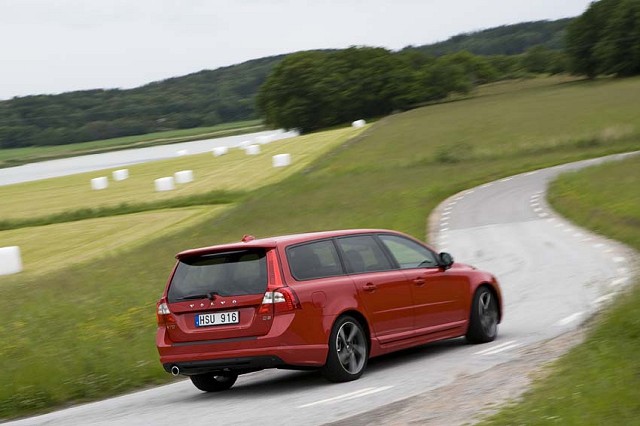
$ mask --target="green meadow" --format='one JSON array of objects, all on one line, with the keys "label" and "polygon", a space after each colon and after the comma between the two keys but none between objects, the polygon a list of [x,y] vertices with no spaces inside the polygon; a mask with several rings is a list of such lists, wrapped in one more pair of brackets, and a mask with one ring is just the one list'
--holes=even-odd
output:
[{"label": "green meadow", "polygon": [[[0,278],[0,308],[5,314],[6,327],[0,328],[0,339],[10,344],[0,346],[0,367],[5,372],[0,388],[0,416],[5,418],[46,410],[61,405],[100,398],[172,379],[160,367],[154,345],[155,323],[155,303],[164,286],[177,250],[238,240],[247,232],[258,237],[294,232],[357,227],[379,227],[396,229],[424,239],[428,213],[441,201],[462,189],[517,173],[586,158],[640,149],[640,104],[635,95],[640,91],[640,79],[585,81],[551,78],[509,82],[480,89],[473,97],[430,106],[386,117],[356,135],[351,129],[336,130],[341,138],[324,132],[306,136],[332,141],[332,148],[320,149],[309,164],[280,174],[265,176],[245,162],[254,160],[242,156],[227,186],[184,187],[184,194],[213,189],[242,190],[247,192],[228,208],[194,218],[192,223],[173,225],[159,236],[144,236],[135,245],[73,264],[67,262],[46,275],[26,273]],[[19,209],[34,217],[88,205],[88,200],[49,180],[13,194],[55,191],[67,199],[62,207],[52,199],[29,208],[20,207],[33,202],[29,196],[0,214],[2,218]],[[142,197],[144,201],[164,196],[148,192],[155,172],[130,169],[133,176],[148,176],[108,202],[115,204]],[[182,157],[161,171],[167,173],[186,168],[193,169],[197,179],[207,179],[204,171],[181,164]],[[88,175],[75,182],[78,188],[89,188]],[[257,184],[241,186],[237,179]]]}]

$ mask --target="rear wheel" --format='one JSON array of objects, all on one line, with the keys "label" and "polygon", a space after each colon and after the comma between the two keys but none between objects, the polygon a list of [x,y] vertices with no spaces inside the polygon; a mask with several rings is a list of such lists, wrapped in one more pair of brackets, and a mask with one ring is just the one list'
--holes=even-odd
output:
[{"label": "rear wheel", "polygon": [[483,286],[476,291],[472,305],[470,316],[470,322],[466,336],[467,340],[472,343],[484,343],[492,341],[496,338],[497,334],[498,316],[498,302],[493,292],[488,287]]},{"label": "rear wheel", "polygon": [[369,351],[366,335],[362,326],[355,318],[349,316],[345,316],[338,319],[334,325],[330,336],[329,345],[329,351],[326,363],[322,370],[323,375],[329,380],[333,382],[344,382],[358,379],[363,373],[368,361]]},{"label": "rear wheel", "polygon": [[217,392],[227,390],[233,386],[237,379],[238,375],[234,374],[217,375],[213,373],[205,373],[207,374],[202,374],[190,376],[192,383],[199,389],[206,392]]}]

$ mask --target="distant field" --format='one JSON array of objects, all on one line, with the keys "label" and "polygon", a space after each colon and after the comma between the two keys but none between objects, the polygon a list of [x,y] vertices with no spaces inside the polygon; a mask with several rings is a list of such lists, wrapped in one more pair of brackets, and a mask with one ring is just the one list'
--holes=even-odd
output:
[{"label": "distant field", "polygon": [[[261,154],[249,157],[240,149],[231,149],[227,155],[215,157],[210,153],[180,157],[168,160],[129,166],[130,179],[116,182],[111,179],[111,170],[107,170],[0,187],[0,219],[35,217],[90,207],[116,206],[122,203],[153,202],[216,190],[250,190],[273,183],[305,168],[311,160],[329,151],[362,131],[362,129],[344,128],[336,130],[301,136],[274,142],[261,146]],[[171,175],[180,170],[192,170],[195,178],[194,182],[177,186],[174,191],[155,192],[154,179]],[[290,152],[293,164],[283,168],[272,168],[272,155]],[[106,176],[110,179],[109,188],[97,191],[90,188],[90,178]]]},{"label": "distant field", "polygon": [[[589,331],[586,340],[552,365],[549,377],[536,381],[533,388],[525,394],[523,401],[507,407],[484,424],[491,425],[522,425],[545,424],[579,425],[583,424],[600,425],[626,425],[637,424],[640,417],[640,316],[640,280],[631,289],[600,316],[598,321]],[[552,184],[549,196],[554,208],[577,223],[613,238],[623,241],[640,251],[640,156],[628,160],[603,165],[564,175]]]},{"label": "distant field", "polygon": [[[202,219],[204,216],[211,217],[223,211],[228,207],[218,206],[181,209],[159,210],[152,212],[134,214],[51,225],[35,228],[25,228],[0,232],[0,247],[12,246],[16,245],[20,247],[24,271],[21,275],[25,277],[39,275],[41,280],[46,275],[56,270],[97,258],[116,255],[121,252],[132,248],[151,238],[157,238],[181,228],[185,228]],[[0,276],[0,286],[3,281]]]},{"label": "distant field", "polygon": [[[513,82],[486,96],[427,107],[383,118],[359,136],[320,156],[316,161],[279,182],[259,188],[227,212],[147,242],[135,249],[52,272],[45,280],[19,275],[0,280],[0,308],[7,326],[0,329],[0,340],[9,344],[0,346],[0,366],[3,370],[3,380],[0,384],[0,418],[23,414],[74,401],[85,401],[121,392],[151,383],[171,380],[159,365],[152,341],[155,331],[155,302],[164,285],[177,251],[192,247],[239,240],[246,232],[259,237],[291,232],[358,227],[377,227],[397,229],[423,238],[429,212],[445,198],[465,188],[521,172],[585,158],[640,149],[640,78],[562,83],[559,79],[540,80],[534,88],[530,82]],[[241,180],[243,173],[262,175],[254,169],[240,166],[235,170]],[[46,311],[33,300],[48,300]]]},{"label": "distant field", "polygon": [[0,149],[0,168],[20,165],[26,163],[86,154],[91,154],[119,149],[160,145],[200,139],[212,138],[259,131],[265,129],[260,120],[247,121],[223,124],[211,127],[205,127],[153,133],[72,144],[8,149]]}]

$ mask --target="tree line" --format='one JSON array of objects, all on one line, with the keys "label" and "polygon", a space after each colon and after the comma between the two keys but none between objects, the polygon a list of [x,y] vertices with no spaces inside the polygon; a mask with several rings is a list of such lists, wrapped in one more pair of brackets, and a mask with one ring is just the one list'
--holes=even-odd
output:
[{"label": "tree line", "polygon": [[593,78],[599,75],[615,75],[621,77],[640,74],[640,0],[601,0],[592,3],[584,13],[570,24],[567,31],[567,53],[570,58],[570,69],[574,74],[583,75]]},{"label": "tree line", "polygon": [[288,56],[276,66],[258,93],[257,105],[266,123],[275,127],[296,128],[303,132],[311,131],[359,119],[381,116],[443,99],[454,93],[466,94],[478,85],[525,75],[529,73],[564,72],[565,59],[562,53],[537,46],[518,56],[501,55],[488,57],[474,55],[466,51],[435,57],[423,53],[417,49],[408,49],[395,53],[382,48],[358,47],[329,52],[300,52]]},{"label": "tree line", "polygon": [[0,148],[65,144],[176,129],[215,125],[220,123],[262,117],[268,124],[308,131],[361,118],[374,117],[440,100],[453,93],[467,93],[479,84],[541,73],[571,72],[593,78],[599,74],[630,75],[640,73],[640,0],[601,0],[593,3],[579,18],[523,23],[455,36],[446,41],[424,46],[409,46],[398,52],[369,47],[303,52],[258,59],[236,65],[165,80],[128,90],[90,90],[51,95],[26,96],[0,102]]},{"label": "tree line", "polygon": [[170,130],[216,125],[222,123],[256,118],[255,95],[271,70],[285,55],[252,60],[238,65],[200,72],[181,77],[164,80],[133,89],[125,90],[118,89],[78,91],[52,95],[42,95],[19,97],[0,102],[0,148],[9,148],[65,144]]}]

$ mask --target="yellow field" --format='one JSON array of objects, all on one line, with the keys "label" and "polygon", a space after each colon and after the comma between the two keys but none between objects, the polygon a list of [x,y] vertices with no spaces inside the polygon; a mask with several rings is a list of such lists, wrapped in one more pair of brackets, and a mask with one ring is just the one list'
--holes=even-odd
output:
[{"label": "yellow field", "polygon": [[[20,275],[38,275],[50,273],[55,270],[96,258],[112,254],[117,251],[131,248],[148,240],[190,225],[205,216],[210,217],[225,210],[227,206],[215,206],[165,210],[94,219],[36,227],[19,229],[0,232],[0,247],[13,246],[20,246],[24,270]],[[0,283],[4,277],[0,275]]]},{"label": "yellow field", "polygon": [[[304,168],[313,160],[362,131],[362,129],[345,128],[273,142],[261,146],[261,154],[254,156],[249,156],[239,149],[230,150],[229,154],[216,158],[210,153],[180,157],[174,159],[143,164],[128,167],[130,176],[127,180],[116,182],[111,179],[111,170],[101,171],[0,187],[0,219],[12,219],[43,216],[66,211],[89,207],[113,206],[126,202],[130,203],[149,202],[216,190],[249,190],[276,182]],[[194,182],[177,186],[173,191],[155,192],[154,179],[169,176],[180,170],[193,170]],[[280,153],[291,153],[292,165],[282,168],[272,168],[272,156]],[[106,175],[109,179],[109,188],[96,191],[90,188],[90,179]]]}]

